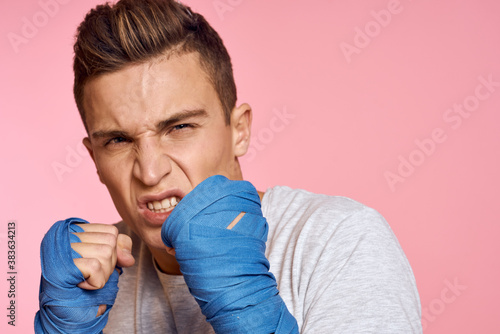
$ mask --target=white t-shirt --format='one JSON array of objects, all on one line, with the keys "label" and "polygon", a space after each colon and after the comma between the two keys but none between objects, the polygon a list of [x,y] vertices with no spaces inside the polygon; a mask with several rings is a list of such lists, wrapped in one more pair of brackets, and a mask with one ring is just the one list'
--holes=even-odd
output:
[{"label": "white t-shirt", "polygon": [[[412,270],[396,238],[386,221],[378,212],[348,198],[315,194],[302,190],[294,190],[287,187],[278,186],[267,190],[262,201],[263,214],[269,225],[266,255],[270,262],[270,270],[276,277],[280,294],[291,313],[295,316],[301,333],[319,334],[346,333],[422,333],[420,301]],[[104,333],[214,333],[195,300],[190,294],[182,276],[166,275],[157,270],[148,247],[123,224],[119,223],[119,228],[131,236],[134,243],[133,253],[136,259],[136,265],[125,269],[119,280],[119,292],[114,306],[110,313]]]}]

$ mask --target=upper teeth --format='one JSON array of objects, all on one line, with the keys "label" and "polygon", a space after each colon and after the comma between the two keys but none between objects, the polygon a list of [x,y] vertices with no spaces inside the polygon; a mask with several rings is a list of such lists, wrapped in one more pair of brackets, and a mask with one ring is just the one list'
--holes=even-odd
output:
[{"label": "upper teeth", "polygon": [[165,198],[164,200],[160,201],[155,201],[149,202],[148,201],[147,206],[151,211],[156,212],[165,212],[174,207],[178,204],[178,200],[175,196],[170,198]]}]

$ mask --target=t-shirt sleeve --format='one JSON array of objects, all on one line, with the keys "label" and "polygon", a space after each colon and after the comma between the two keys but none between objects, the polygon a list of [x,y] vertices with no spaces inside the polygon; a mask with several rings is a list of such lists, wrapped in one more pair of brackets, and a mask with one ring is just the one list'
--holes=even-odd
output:
[{"label": "t-shirt sleeve", "polygon": [[301,284],[303,291],[299,292],[303,305],[301,333],[305,334],[310,333],[422,333],[420,318],[420,303],[412,270],[396,238],[384,218],[376,211],[367,207],[363,207],[333,224],[328,224],[328,209],[321,213],[323,223],[309,228],[315,239],[308,237],[302,253],[304,266],[301,279],[307,279],[307,284]]}]

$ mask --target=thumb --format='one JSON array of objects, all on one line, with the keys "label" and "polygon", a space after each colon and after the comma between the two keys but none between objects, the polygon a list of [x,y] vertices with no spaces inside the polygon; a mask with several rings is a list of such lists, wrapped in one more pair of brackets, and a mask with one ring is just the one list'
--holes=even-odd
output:
[{"label": "thumb", "polygon": [[124,234],[119,234],[117,238],[117,265],[121,267],[129,267],[135,264],[135,260],[131,253],[132,249],[132,241],[130,237]]}]

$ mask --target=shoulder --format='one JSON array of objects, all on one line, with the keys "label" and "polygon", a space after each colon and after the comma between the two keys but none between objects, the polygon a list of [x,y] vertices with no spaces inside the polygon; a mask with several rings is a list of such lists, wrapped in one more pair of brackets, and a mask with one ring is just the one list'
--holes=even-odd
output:
[{"label": "shoulder", "polygon": [[336,263],[339,268],[344,265],[344,261],[356,259],[371,267],[375,263],[384,264],[386,269],[398,265],[400,271],[411,272],[411,268],[399,243],[388,223],[378,211],[354,200],[340,196],[329,196],[280,186],[270,189],[263,199],[263,212],[269,224],[269,243],[271,248],[290,247],[291,243],[294,248],[294,256],[301,255],[309,261],[317,259],[318,261],[327,259]]},{"label": "shoulder", "polygon": [[262,203],[264,216],[268,219],[270,226],[270,232],[274,233],[291,228],[297,233],[306,234],[310,237],[317,237],[316,241],[331,238],[332,234],[336,234],[336,239],[343,239],[342,236],[349,236],[349,240],[353,241],[359,237],[373,234],[393,240],[393,233],[383,216],[375,210],[361,203],[346,197],[317,194],[303,190],[280,186],[269,188],[265,194]]},{"label": "shoulder", "polygon": [[263,199],[263,212],[269,224],[268,251],[271,267],[277,278],[285,302],[292,307],[302,329],[318,333],[331,332],[332,326],[337,327],[339,332],[360,332],[392,322],[389,332],[419,333],[420,305],[413,272],[397,239],[383,216],[374,209],[346,197],[315,194],[302,190],[296,190],[285,187],[275,187],[268,190]]}]

